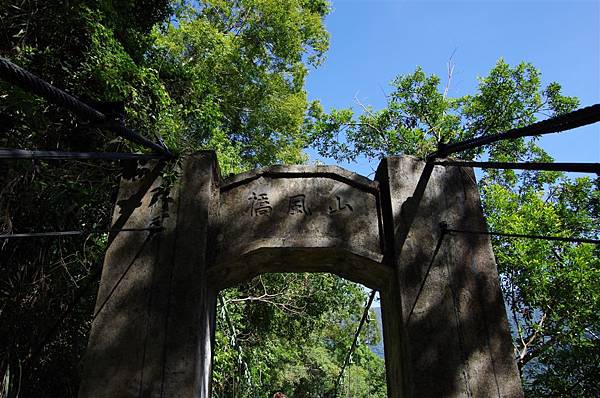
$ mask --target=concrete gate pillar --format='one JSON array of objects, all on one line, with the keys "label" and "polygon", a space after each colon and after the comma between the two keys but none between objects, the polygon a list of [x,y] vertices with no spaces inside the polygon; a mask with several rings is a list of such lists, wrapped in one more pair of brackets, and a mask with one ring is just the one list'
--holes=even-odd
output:
[{"label": "concrete gate pillar", "polygon": [[[499,286],[497,269],[488,236],[445,234],[441,240],[442,230],[440,223],[446,223],[449,228],[482,231],[486,229],[475,179],[472,169],[426,165],[415,158],[406,156],[385,158],[379,166],[376,178],[380,183],[387,248],[387,263],[394,269],[395,278],[381,294],[385,342],[392,341],[385,333],[401,333],[397,340],[404,342],[398,347],[386,347],[386,363],[388,370],[388,385],[402,384],[402,397],[519,397],[523,395],[519,376],[514,358],[506,314]],[[398,370],[391,373],[390,365]],[[399,321],[401,328],[393,326]]]},{"label": "concrete gate pillar", "polygon": [[141,228],[163,226],[162,232],[122,232],[111,235],[102,275],[79,394],[79,398],[120,397],[209,397],[216,292],[207,284],[206,269],[209,262],[210,231],[218,206],[218,172],[214,152],[203,152],[191,156],[184,162],[182,175],[176,185],[167,190],[160,178],[161,164],[154,163],[132,168],[123,177],[113,219],[113,229]]}]

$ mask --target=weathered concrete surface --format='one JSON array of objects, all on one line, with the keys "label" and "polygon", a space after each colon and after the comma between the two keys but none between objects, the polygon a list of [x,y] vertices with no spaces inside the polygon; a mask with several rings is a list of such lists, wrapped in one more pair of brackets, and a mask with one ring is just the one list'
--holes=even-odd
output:
[{"label": "weathered concrete surface", "polygon": [[[157,240],[147,232],[124,232],[112,235],[105,259],[95,310],[96,315],[89,339],[79,397],[105,397],[137,395],[142,382],[144,357],[144,327],[148,320],[147,307],[151,289],[153,265],[158,252]],[[147,167],[131,168],[122,181],[113,217],[113,228],[147,228],[153,219],[160,216],[160,206],[153,202],[153,192],[160,184],[160,165],[151,162]]]},{"label": "weathered concrete surface", "polygon": [[169,194],[161,195],[159,167],[149,166],[152,171],[143,173],[144,168],[139,168],[123,179],[113,219],[114,228],[142,228],[152,225],[162,225],[165,229],[149,238],[148,232],[122,232],[112,240],[106,255],[96,306],[96,314],[88,345],[79,397],[209,397],[212,337],[214,330],[215,291],[207,284],[206,274],[211,220],[216,218],[219,191],[217,186],[218,176],[214,154],[204,152],[192,156],[186,160],[180,182]]},{"label": "weathered concrete surface", "polygon": [[518,397],[522,395],[489,239],[484,236],[462,235],[440,237],[440,221],[458,229],[484,230],[485,226],[472,170],[427,166],[411,157],[385,159],[380,165],[376,182],[332,166],[278,166],[238,175],[220,184],[214,152],[202,152],[185,159],[181,180],[168,192],[161,188],[160,165],[153,163],[134,169],[124,177],[113,219],[114,228],[139,228],[161,225],[165,230],[152,236],[147,232],[123,232],[112,237],[105,260],[79,397],[209,397],[216,298],[217,291],[265,272],[331,272],[381,291],[388,392],[389,397]]},{"label": "weathered concrete surface", "polygon": [[381,279],[383,252],[382,226],[380,221],[379,190],[376,182],[332,166],[278,166],[236,176],[221,185],[220,215],[218,224],[215,266],[227,270],[219,273],[219,280],[239,281],[261,272],[292,272],[309,271],[332,272],[344,274],[352,280],[367,278],[366,284],[377,284],[377,278]]},{"label": "weathered concrete surface", "polygon": [[[473,170],[454,167],[426,167],[424,163],[410,157],[394,157],[383,160],[376,175],[382,187],[382,200],[386,234],[390,246],[389,262],[396,271],[397,278],[391,289],[400,293],[398,298],[390,294],[383,304],[384,325],[392,324],[398,320],[402,321],[401,335],[397,340],[403,341],[402,347],[393,347],[404,355],[403,363],[396,365],[404,371],[405,382],[403,395],[415,397],[521,397],[522,391],[519,376],[512,354],[512,348],[506,315],[499,287],[497,271],[488,237],[467,235],[444,236],[434,257],[441,233],[440,222],[446,222],[450,228],[473,230],[485,230],[486,226],[482,213]],[[388,372],[388,378],[397,376]]]},{"label": "weathered concrete surface", "polygon": [[264,273],[293,272],[326,272],[338,275],[351,281],[362,284],[370,288],[378,290],[387,285],[394,274],[390,268],[384,265],[354,254],[344,249],[334,248],[295,248],[291,247],[279,248],[268,247],[270,248],[261,248],[233,259],[227,262],[218,264],[208,270],[209,279],[220,289],[231,287]]}]

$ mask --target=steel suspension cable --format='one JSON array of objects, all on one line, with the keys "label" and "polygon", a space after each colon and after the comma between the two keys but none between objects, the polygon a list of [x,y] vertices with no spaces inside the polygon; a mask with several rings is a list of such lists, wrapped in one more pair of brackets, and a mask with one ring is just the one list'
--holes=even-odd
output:
[{"label": "steel suspension cable", "polygon": [[364,311],[354,336],[353,341],[349,350],[346,356],[343,364],[335,384],[334,389],[334,397],[337,397],[337,393],[341,379],[348,364],[350,360],[352,354],[357,344],[359,336],[363,326],[367,319],[370,308],[376,294],[376,290],[373,289],[370,294],[364,309]]},{"label": "steel suspension cable", "polygon": [[600,103],[545,120],[526,126],[512,129],[500,134],[487,135],[469,139],[460,142],[447,144],[440,144],[438,150],[427,157],[428,160],[433,160],[437,158],[443,158],[455,153],[487,145],[503,140],[520,138],[530,136],[535,136],[560,132],[595,123],[600,121]]},{"label": "steel suspension cable", "polygon": [[57,237],[65,237],[82,235],[93,234],[99,234],[117,232],[140,232],[145,231],[154,232],[158,232],[162,231],[163,227],[150,227],[146,228],[134,228],[112,229],[104,229],[82,230],[58,231],[39,232],[27,233],[20,233],[0,234],[0,239],[30,238]]},{"label": "steel suspension cable", "polygon": [[570,172],[591,173],[600,174],[600,163],[550,163],[522,162],[518,163],[500,162],[486,162],[468,161],[444,159],[430,162],[435,165],[465,167],[501,169],[539,170],[542,171],[557,171]]},{"label": "steel suspension cable", "polygon": [[158,144],[138,134],[124,126],[122,123],[112,123],[107,115],[90,106],[82,101],[60,89],[55,87],[37,76],[16,65],[3,57],[0,57],[0,77],[4,80],[17,86],[27,91],[43,97],[49,101],[62,106],[70,110],[76,114],[90,121],[107,123],[106,127],[125,139],[151,149],[168,157],[173,157],[173,155],[164,145]]},{"label": "steel suspension cable", "polygon": [[568,242],[573,243],[581,243],[600,244],[600,239],[581,238],[573,237],[550,236],[530,234],[525,234],[511,233],[492,231],[484,231],[464,230],[448,228],[446,230],[447,233],[459,233],[466,234],[485,235],[505,237],[514,238],[521,238],[541,240],[556,241]]},{"label": "steel suspension cable", "polygon": [[141,161],[155,159],[163,159],[167,156],[163,154],[143,154],[112,152],[75,152],[47,151],[29,150],[6,148],[0,148],[0,159],[5,160],[34,159],[32,160],[69,160],[73,159],[88,160],[136,160]]}]

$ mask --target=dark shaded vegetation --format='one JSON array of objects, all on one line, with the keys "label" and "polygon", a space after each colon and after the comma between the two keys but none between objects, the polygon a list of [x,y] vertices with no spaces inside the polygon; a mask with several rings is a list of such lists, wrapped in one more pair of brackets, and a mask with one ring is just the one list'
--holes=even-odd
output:
[{"label": "dark shaded vegetation", "polygon": [[[3,0],[0,6],[0,55],[119,120],[148,138],[159,137],[180,156],[201,149],[216,149],[223,174],[275,163],[299,163],[307,159],[301,150],[309,144],[301,128],[307,104],[304,81],[308,68],[320,65],[329,40],[321,19],[329,12],[329,4],[323,0],[199,2],[155,0],[132,1],[76,0],[67,1]],[[103,256],[107,243],[107,234],[91,234],[78,237],[7,240],[0,242],[0,368],[3,395],[26,397],[69,397],[77,394],[82,356],[85,350]],[[258,287],[255,280],[224,294],[236,331],[220,328],[214,383],[215,393],[230,396],[233,387],[238,395],[244,379],[240,363],[228,342],[239,341],[248,353],[258,353],[257,344],[270,343],[263,356],[244,357],[254,373],[277,365],[283,372],[269,372],[284,387],[306,392],[331,379],[338,369],[336,357],[349,336],[324,337],[320,329],[341,314],[332,303],[345,300],[354,304],[344,309],[346,331],[352,329],[353,311],[360,313],[364,292],[334,276],[289,276],[288,285],[298,287],[279,299],[287,300],[303,315],[290,324],[284,323],[286,310],[277,303],[248,301]],[[119,163],[68,161],[13,161],[0,163],[2,233],[108,229],[122,167]],[[68,151],[137,151],[144,150],[117,138],[102,126],[78,118],[62,108],[0,81],[0,147]],[[280,276],[266,275],[260,288],[279,289]],[[358,357],[372,360],[377,372],[382,372],[383,362],[366,351]],[[327,358],[331,367],[317,371],[305,370]],[[315,292],[318,286],[329,284],[329,298]],[[251,392],[262,393],[270,387],[256,384]],[[322,352],[326,340],[337,348]]]}]

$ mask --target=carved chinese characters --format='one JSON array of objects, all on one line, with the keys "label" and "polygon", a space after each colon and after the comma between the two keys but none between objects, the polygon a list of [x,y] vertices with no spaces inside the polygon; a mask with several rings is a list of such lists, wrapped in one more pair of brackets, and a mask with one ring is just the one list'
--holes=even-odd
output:
[{"label": "carved chinese characters", "polygon": [[346,210],[351,212],[354,210],[352,206],[348,203],[345,203],[343,206],[341,203],[341,198],[338,196],[336,196],[336,205],[333,209],[330,205],[328,213],[331,214],[341,211]]},{"label": "carved chinese characters", "polygon": [[253,216],[270,215],[272,211],[272,207],[269,205],[269,201],[266,193],[262,193],[257,195],[255,192],[252,192],[252,196],[247,199],[252,201],[250,207],[250,215]]},{"label": "carved chinese characters", "polygon": [[[272,216],[273,207],[270,205],[268,193],[261,193],[251,192],[248,198],[250,202],[248,212],[251,217],[262,216]],[[305,194],[298,194],[289,197],[288,207],[286,211],[288,215],[303,215],[307,216],[312,214],[311,210],[307,203],[308,200]],[[350,203],[344,202],[342,205],[342,199],[336,195],[334,200],[329,200],[329,202],[333,202],[333,204],[328,206],[327,210],[327,214],[331,215],[341,211],[352,212],[355,210]]]},{"label": "carved chinese characters", "polygon": [[[371,257],[379,259],[382,251],[381,246],[380,225],[372,220],[379,220],[378,190],[376,183],[363,178],[357,181],[348,178],[338,176],[331,178],[316,174],[307,173],[301,176],[290,172],[290,176],[277,174],[271,176],[266,173],[259,176],[250,174],[240,177],[237,181],[226,183],[222,186],[219,231],[217,235],[218,252],[227,255],[248,253],[263,247],[345,247],[352,252],[363,255],[369,252]],[[314,167],[298,166],[303,170],[314,170]]]},{"label": "carved chinese characters", "polygon": [[290,215],[299,214],[308,215],[312,214],[306,204],[306,195],[301,194],[299,195],[295,195],[289,198],[289,202],[288,213]]}]

